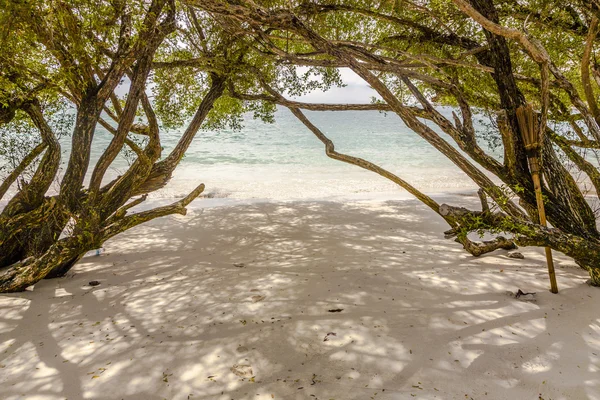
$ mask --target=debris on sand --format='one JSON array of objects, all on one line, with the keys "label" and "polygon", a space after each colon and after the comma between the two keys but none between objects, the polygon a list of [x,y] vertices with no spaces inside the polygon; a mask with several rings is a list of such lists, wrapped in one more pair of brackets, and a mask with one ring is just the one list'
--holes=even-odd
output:
[{"label": "debris on sand", "polygon": [[336,336],[338,335],[334,332],[330,332],[326,334],[323,341],[324,341],[324,342],[329,340],[329,336]]},{"label": "debris on sand", "polygon": [[234,374],[240,377],[248,378],[253,376],[253,372],[251,366],[252,365],[244,364],[234,364],[230,369]]}]

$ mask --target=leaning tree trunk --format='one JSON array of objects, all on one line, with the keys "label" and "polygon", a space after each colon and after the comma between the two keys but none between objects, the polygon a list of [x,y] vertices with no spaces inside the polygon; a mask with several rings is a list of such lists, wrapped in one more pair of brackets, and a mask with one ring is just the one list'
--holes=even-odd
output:
[{"label": "leaning tree trunk", "polygon": [[[12,197],[0,214],[0,224],[4,227],[0,233],[0,268],[11,264],[44,247],[44,239],[49,235],[56,220],[54,211],[59,209],[55,203],[49,205],[44,195],[52,183],[60,165],[60,157],[61,147],[51,128],[44,118],[38,101],[34,100],[24,103],[21,107],[28,115],[40,132],[46,150],[31,180],[22,186],[18,193]],[[3,186],[9,186],[13,177],[9,175]],[[18,166],[15,171],[22,172]]]},{"label": "leaning tree trunk", "polygon": [[[154,218],[174,213],[185,213],[185,206],[200,194],[204,186],[199,187],[183,200],[173,205],[127,216],[128,210],[145,200],[145,196],[127,203],[135,195],[155,191],[166,184],[216,101],[223,95],[226,79],[222,76],[213,74],[211,86],[177,145],[165,159],[159,162],[161,149],[158,125],[149,100],[142,93],[142,102],[150,123],[150,141],[126,173],[98,190],[92,203],[88,191],[80,191],[76,196],[70,195],[70,201],[77,207],[73,213],[61,201],[61,196],[45,198],[40,206],[28,212],[5,218],[6,223],[0,233],[0,248],[14,245],[12,260],[0,273],[0,292],[19,291],[41,279],[64,276],[87,252],[101,246],[104,241],[125,230]],[[72,216],[75,223],[69,236],[64,239],[57,238]],[[22,238],[38,238],[35,248],[25,246]]]},{"label": "leaning tree trunk", "polygon": [[460,226],[458,231],[464,234],[482,229],[501,230],[515,234],[515,243],[525,246],[549,247],[566,255],[573,258],[578,265],[589,272],[591,285],[600,286],[600,240],[587,238],[565,232],[555,228],[550,228],[501,213],[486,211],[472,211],[462,207],[458,207],[442,204],[439,211],[441,215],[454,218]]},{"label": "leaning tree trunk", "polygon": [[[159,162],[147,164],[135,174],[130,174],[130,178],[122,177],[108,184],[102,196],[104,201],[97,209],[100,220],[104,220],[114,214],[132,196],[149,193],[164,187],[170,180],[174,171],[186,152],[199,129],[213,107],[215,102],[222,96],[225,89],[226,78],[212,73],[211,80],[211,86],[176,146],[169,155]],[[64,276],[83,256],[87,252],[95,248],[82,248],[80,253],[55,265],[53,269],[44,277],[48,279]],[[147,99],[141,99],[145,104],[147,112],[151,114],[151,106],[147,103]],[[161,147],[157,146],[154,151],[159,152]],[[135,164],[130,171],[136,171]],[[155,119],[150,116],[150,120]],[[98,246],[102,245],[102,241]]]},{"label": "leaning tree trunk", "polygon": [[[7,269],[0,271],[0,293],[19,292],[41,280],[46,276],[58,265],[66,265],[89,249],[96,247],[105,241],[127,230],[156,218],[173,214],[185,215],[187,211],[186,207],[201,194],[205,186],[201,184],[186,197],[172,204],[131,215],[126,215],[127,206],[122,208],[112,219],[107,220],[103,226],[93,232],[87,231],[59,240],[55,243],[43,254],[37,257],[29,257],[16,263]],[[133,202],[139,204],[138,200]]]}]

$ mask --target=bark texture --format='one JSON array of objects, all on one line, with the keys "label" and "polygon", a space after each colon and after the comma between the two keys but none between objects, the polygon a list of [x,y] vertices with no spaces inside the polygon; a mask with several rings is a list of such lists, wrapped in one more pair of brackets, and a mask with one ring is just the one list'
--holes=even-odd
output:
[{"label": "bark texture", "polygon": [[[35,167],[34,175],[27,182],[23,181],[0,214],[0,292],[21,291],[42,279],[64,276],[86,252],[100,247],[105,241],[126,230],[156,218],[176,213],[185,215],[187,205],[205,189],[202,183],[187,196],[171,205],[131,214],[131,209],[146,200],[146,194],[165,185],[218,99],[222,97],[228,77],[224,68],[211,72],[205,93],[194,116],[173,151],[161,161],[161,139],[160,123],[146,91],[157,54],[167,37],[176,31],[177,3],[173,0],[154,0],[144,5],[146,14],[138,17],[137,34],[132,36],[132,17],[125,5],[116,3],[111,22],[120,21],[120,29],[113,48],[97,42],[91,48],[107,67],[102,67],[85,52],[79,52],[72,40],[85,37],[83,16],[65,7],[56,9],[66,25],[64,33],[54,24],[56,19],[46,20],[40,15],[20,23],[33,29],[34,36],[56,59],[62,72],[70,78],[66,87],[52,88],[77,107],[70,146],[70,155],[60,182],[59,193],[50,197],[46,195],[52,182],[58,179],[61,149],[55,133],[35,93],[31,92],[0,110],[1,124],[9,124],[18,110],[25,113],[39,132],[41,140],[0,185],[0,195],[4,196],[27,168]],[[125,145],[132,149],[136,157],[124,174],[105,184],[104,175]],[[94,166],[90,164],[94,133],[100,123],[114,136]],[[127,97],[122,105],[115,91],[119,82],[127,77],[130,81]],[[216,58],[229,56],[222,43],[214,47],[206,46],[201,50]],[[145,146],[139,146],[127,135],[144,135],[147,139]],[[90,185],[83,185],[87,170],[91,170]],[[144,115],[146,123],[135,123],[138,115]],[[35,5],[24,4],[25,11]],[[107,122],[103,112],[113,121]]]},{"label": "bark texture", "polygon": [[[409,128],[449,159],[476,183],[493,203],[467,220],[457,214],[437,211],[450,223],[451,230],[469,252],[476,254],[514,245],[512,241],[499,238],[491,243],[470,243],[465,234],[474,231],[510,232],[520,237],[519,242],[564,251],[589,271],[594,283],[598,283],[599,235],[596,216],[580,187],[565,164],[557,148],[597,187],[600,183],[598,170],[577,147],[596,148],[600,142],[596,88],[592,87],[592,77],[600,76],[591,62],[598,31],[597,6],[579,7],[578,12],[587,17],[561,26],[566,35],[578,35],[582,58],[568,64],[581,66],[581,80],[585,101],[581,98],[576,85],[564,72],[568,65],[559,66],[539,40],[527,32],[505,24],[506,14],[494,0],[452,0],[458,9],[482,34],[466,38],[445,25],[443,29],[431,28],[440,21],[433,17],[434,25],[423,23],[434,14],[425,5],[421,7],[423,21],[381,3],[378,7],[365,4],[331,4],[318,1],[296,7],[281,8],[263,1],[187,0],[188,5],[222,17],[219,21],[225,29],[253,36],[260,45],[256,51],[285,63],[300,65],[349,68],[374,89],[384,101],[376,106],[397,114]],[[540,107],[539,124],[542,133],[550,130],[549,119],[569,122],[577,139],[554,132],[544,135],[542,151],[543,197],[547,216],[554,229],[537,226],[536,198],[525,149],[515,111],[529,102]],[[336,152],[332,144],[299,109],[338,111],[351,108],[346,105],[301,104],[275,94],[262,82],[263,93],[247,93],[235,87],[229,91],[241,99],[268,101],[287,107],[325,144],[328,156],[375,172],[397,183],[430,207],[435,208],[431,200],[395,175],[366,161]],[[351,41],[318,26],[330,14],[353,15],[403,33],[372,40],[367,36],[354,35]],[[504,153],[503,161],[499,162],[478,145],[471,108],[473,103],[497,115],[498,134]],[[494,88],[493,98],[477,98],[478,94],[464,89],[460,68],[492,80]],[[460,113],[448,118],[440,113],[430,99],[436,97],[452,98]],[[523,66],[523,57],[539,71],[527,75],[515,72],[515,60]],[[518,14],[509,16],[525,22],[537,15],[534,10],[522,11],[527,6],[520,6]],[[282,32],[305,46],[302,50],[291,49],[281,40]],[[537,19],[536,32],[557,28],[557,24]],[[417,54],[408,50],[416,40],[428,44]],[[496,185],[485,173],[492,173],[503,185]],[[405,104],[406,92],[411,93],[412,105]],[[432,129],[423,119],[433,122],[437,129]],[[457,151],[447,138],[451,139],[461,151]],[[583,243],[591,243],[585,251]],[[561,104],[567,97],[570,104]]]}]

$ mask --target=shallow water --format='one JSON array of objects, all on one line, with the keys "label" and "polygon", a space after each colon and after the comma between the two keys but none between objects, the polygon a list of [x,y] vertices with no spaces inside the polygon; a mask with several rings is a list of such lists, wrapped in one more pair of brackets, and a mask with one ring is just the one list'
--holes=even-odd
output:
[{"label": "shallow water", "polygon": [[[323,144],[286,109],[281,109],[276,112],[275,124],[266,124],[248,115],[241,130],[200,130],[168,186],[152,194],[150,198],[163,199],[183,196],[200,183],[206,183],[205,195],[216,198],[289,200],[308,199],[384,198],[406,198],[408,193],[391,182],[369,171],[328,158],[325,154]],[[369,160],[392,172],[428,194],[445,193],[473,193],[476,188],[472,181],[445,157],[411,130],[394,114],[371,111],[348,111],[344,112],[306,112],[307,116],[335,143],[337,151]],[[113,137],[105,129],[99,126],[96,132],[92,149],[92,166]],[[176,145],[182,130],[169,130],[161,133],[164,157]],[[121,155],[106,173],[106,182],[123,173],[129,165]],[[63,165],[68,161],[69,137],[61,139],[64,151]],[[450,118],[451,109],[439,109]]]},{"label": "shallow water", "polygon": [[[325,154],[323,144],[287,110],[278,110],[275,124],[266,124],[248,117],[242,130],[200,131],[191,146],[169,185],[152,196],[172,198],[184,195],[201,181],[206,184],[206,194],[213,197],[227,197],[244,199],[261,198],[281,200],[372,196],[407,196],[406,192],[391,182],[369,171],[328,158]],[[427,193],[473,191],[476,187],[469,178],[440,153],[404,125],[398,116],[373,111],[369,112],[348,111],[344,112],[306,112],[310,119],[335,143],[337,151],[369,160],[389,170]],[[163,135],[164,156],[177,143],[180,133],[171,130]],[[99,150],[108,143],[109,135],[99,129],[96,138]],[[111,172],[116,174],[124,170],[126,164],[121,160]]]}]

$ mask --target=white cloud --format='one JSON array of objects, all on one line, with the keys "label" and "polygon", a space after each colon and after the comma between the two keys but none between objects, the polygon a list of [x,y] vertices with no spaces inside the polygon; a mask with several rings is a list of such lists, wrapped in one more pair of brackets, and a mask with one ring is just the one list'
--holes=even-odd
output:
[{"label": "white cloud", "polygon": [[[294,99],[305,102],[322,103],[370,103],[372,97],[380,98],[376,91],[369,86],[365,81],[348,68],[341,68],[340,73],[343,81],[347,86],[341,88],[335,87],[326,92],[320,91],[315,91],[303,96]],[[299,73],[304,72],[299,67]]]}]

